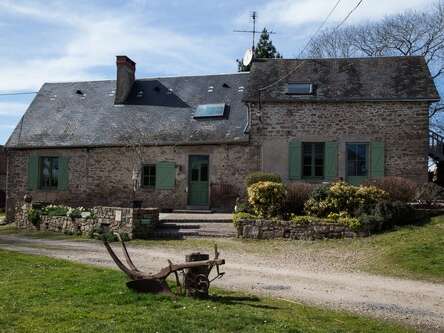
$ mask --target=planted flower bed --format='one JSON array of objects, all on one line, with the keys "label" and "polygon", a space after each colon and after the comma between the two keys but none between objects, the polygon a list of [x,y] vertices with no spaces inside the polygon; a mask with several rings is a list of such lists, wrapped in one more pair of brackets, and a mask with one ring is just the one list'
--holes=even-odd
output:
[{"label": "planted flower bed", "polygon": [[[263,173],[262,177],[256,175],[247,180],[248,203],[237,206],[233,221],[237,229],[238,236],[243,238],[264,239],[280,238],[299,239],[313,239],[367,236],[374,232],[389,228],[395,225],[409,224],[415,222],[418,217],[415,210],[406,202],[393,200],[393,194],[371,184],[356,186],[340,181],[328,184],[313,186],[292,184],[292,187],[287,187],[274,177]],[[291,202],[291,198],[296,198],[295,202]],[[404,194],[405,199],[411,197]]]},{"label": "planted flower bed", "polygon": [[159,219],[159,211],[155,208],[142,208],[138,209],[118,207],[106,207],[100,206],[89,209],[81,207],[71,207],[60,205],[44,205],[25,203],[17,209],[16,223],[19,228],[25,229],[57,232],[72,235],[82,235],[92,237],[104,237],[111,241],[116,240],[115,232],[120,233],[124,239],[141,238],[150,238],[155,227],[158,223]]}]

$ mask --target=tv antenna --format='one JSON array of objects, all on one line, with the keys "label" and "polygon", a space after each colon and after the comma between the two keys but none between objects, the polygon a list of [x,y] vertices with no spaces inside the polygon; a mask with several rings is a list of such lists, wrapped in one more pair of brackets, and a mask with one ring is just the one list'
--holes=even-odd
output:
[{"label": "tv antenna", "polygon": [[[256,33],[260,33],[262,31],[256,30],[256,24],[257,16],[258,16],[256,11],[252,11],[250,16],[253,22],[253,29],[251,30],[234,30],[234,32],[244,33],[248,33],[252,34],[252,47],[251,49],[254,53],[255,47],[255,39]],[[275,32],[271,31],[267,32],[270,34],[275,34]]]}]

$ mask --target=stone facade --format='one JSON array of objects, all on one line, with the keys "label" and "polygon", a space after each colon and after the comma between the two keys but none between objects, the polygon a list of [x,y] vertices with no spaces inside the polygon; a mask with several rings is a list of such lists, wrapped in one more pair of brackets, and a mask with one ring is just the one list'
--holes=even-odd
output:
[{"label": "stone facade", "polygon": [[278,172],[284,179],[288,180],[288,143],[292,140],[311,142],[322,141],[338,141],[338,176],[346,180],[345,161],[345,143],[350,142],[359,142],[382,141],[385,147],[385,175],[405,177],[419,183],[427,182],[428,140],[429,121],[428,116],[428,102],[344,102],[340,103],[322,102],[294,102],[290,103],[263,103],[260,108],[257,104],[251,105],[251,143],[260,147],[262,171]]},{"label": "stone facade", "polygon": [[[184,209],[187,205],[188,195],[187,191],[188,183],[188,159],[190,155],[209,155],[209,173],[210,191],[216,184],[227,183],[236,196],[243,194],[244,179],[247,174],[258,169],[258,164],[256,147],[245,145],[225,145],[183,146],[168,146],[146,147],[143,151],[143,160],[141,164],[154,164],[160,161],[172,161],[176,163],[176,183],[174,189],[164,190],[149,188],[140,188],[134,195],[133,188],[132,173],[134,162],[133,153],[127,148],[84,148],[17,150],[10,151],[9,166],[7,203],[8,209],[8,220],[12,220],[14,213],[14,207],[22,202],[23,196],[27,193],[31,194],[34,202],[62,203],[74,207],[78,206],[91,207],[99,205],[108,206],[131,207],[133,199],[142,201],[142,207],[157,207],[163,209]],[[44,156],[64,156],[69,157],[69,191],[27,191],[27,169],[28,157],[33,154]]]},{"label": "stone facade", "polygon": [[[224,203],[216,189],[229,189],[229,193],[223,193],[232,199],[244,195],[244,179],[249,172],[260,170],[279,173],[284,180],[288,180],[288,145],[291,140],[314,142],[338,141],[338,156],[337,177],[346,179],[345,162],[345,147],[347,142],[384,141],[384,175],[389,176],[402,176],[420,183],[427,182],[428,136],[428,104],[424,102],[295,102],[291,103],[263,103],[260,108],[257,104],[250,104],[250,144],[218,144],[179,146],[153,146],[143,149],[143,164],[153,164],[160,161],[173,161],[176,165],[176,184],[173,190],[141,188],[133,195],[132,173],[134,162],[133,154],[129,148],[110,147],[106,148],[26,149],[11,150],[8,159],[7,202],[9,219],[14,216],[14,208],[27,192],[27,162],[30,155],[69,157],[69,191],[34,191],[30,193],[35,201],[62,203],[67,205],[92,207],[97,205],[131,207],[132,200],[141,200],[143,207],[158,207],[162,209],[183,209],[187,207],[188,195],[188,163],[190,155],[209,155],[210,208],[217,208]],[[231,202],[223,208],[229,210],[233,207]]]},{"label": "stone facade", "polygon": [[118,232],[122,234],[127,234],[131,239],[136,238],[140,238],[145,239],[150,238],[155,227],[159,222],[159,210],[154,208],[135,209],[131,208],[113,207],[94,207],[92,210],[95,218],[72,218],[65,216],[51,216],[41,215],[39,226],[35,226],[27,219],[27,212],[33,205],[25,203],[16,209],[16,224],[18,228],[33,230],[38,229],[38,230],[80,235],[89,235],[96,227],[100,227],[107,232]]},{"label": "stone facade", "polygon": [[321,223],[299,224],[289,221],[255,220],[240,220],[237,224],[236,228],[237,228],[238,237],[246,239],[278,239],[282,238],[287,239],[308,240],[340,238],[363,237],[370,235],[370,231],[362,231],[356,232],[344,225],[332,223]]},{"label": "stone facade", "polygon": [[0,209],[4,209],[5,208],[6,200],[6,180],[7,168],[6,170],[7,162],[6,163],[7,157],[6,152],[3,147],[4,146],[0,146]]}]

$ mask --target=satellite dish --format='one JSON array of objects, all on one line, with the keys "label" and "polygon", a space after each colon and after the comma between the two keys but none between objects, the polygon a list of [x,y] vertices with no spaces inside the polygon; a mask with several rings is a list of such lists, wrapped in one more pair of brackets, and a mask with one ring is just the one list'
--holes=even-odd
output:
[{"label": "satellite dish", "polygon": [[244,55],[243,60],[243,64],[244,66],[248,66],[250,65],[253,58],[253,53],[252,49],[247,49]]}]

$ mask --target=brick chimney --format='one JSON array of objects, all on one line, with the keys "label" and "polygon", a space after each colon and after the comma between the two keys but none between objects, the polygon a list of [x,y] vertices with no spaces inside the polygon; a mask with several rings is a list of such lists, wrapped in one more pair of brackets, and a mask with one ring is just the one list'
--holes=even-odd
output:
[{"label": "brick chimney", "polygon": [[135,80],[136,63],[126,56],[116,56],[117,73],[116,90],[115,95],[115,99],[114,104],[123,104],[126,100],[131,90]]}]

